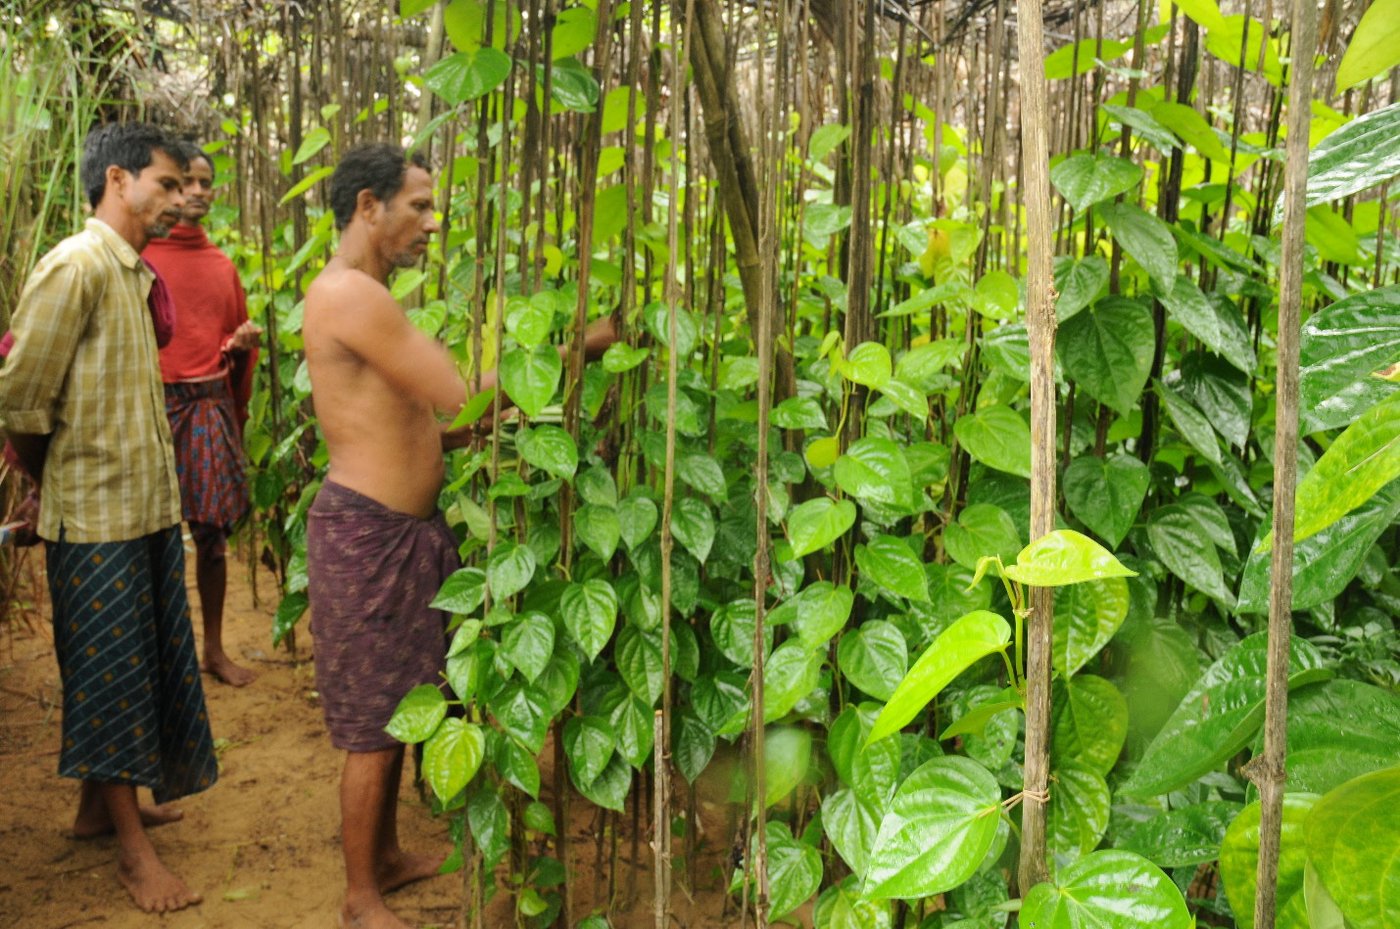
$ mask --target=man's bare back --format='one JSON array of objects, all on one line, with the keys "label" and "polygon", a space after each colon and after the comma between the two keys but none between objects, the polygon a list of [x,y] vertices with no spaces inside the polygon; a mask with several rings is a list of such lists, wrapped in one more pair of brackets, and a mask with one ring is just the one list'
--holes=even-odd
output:
[{"label": "man's bare back", "polygon": [[425,518],[434,511],[443,473],[442,431],[437,415],[453,416],[466,399],[465,387],[448,353],[411,324],[384,284],[393,267],[420,253],[437,225],[432,218],[432,184],[425,170],[411,166],[393,205],[365,250],[342,248],[307,290],[303,333],[314,406],[329,451],[329,479],[396,510]]}]

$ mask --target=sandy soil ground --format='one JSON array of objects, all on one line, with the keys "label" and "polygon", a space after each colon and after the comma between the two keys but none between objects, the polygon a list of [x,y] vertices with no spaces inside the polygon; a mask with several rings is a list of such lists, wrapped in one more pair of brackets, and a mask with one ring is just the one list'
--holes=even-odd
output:
[{"label": "sandy soil ground", "polygon": [[[251,686],[237,690],[204,677],[212,725],[220,753],[221,781],[211,790],[178,802],[185,819],[151,833],[161,856],[205,898],[201,905],[159,918],[137,912],[116,878],[114,840],[74,840],[69,834],[78,792],[77,782],[56,776],[60,731],[61,693],[44,593],[19,620],[0,630],[0,929],[70,929],[89,926],[185,929],[325,929],[336,926],[343,878],[339,846],[338,776],[343,757],[329,743],[315,695],[309,634],[302,629],[298,657],[269,646],[274,585],[266,574],[257,579],[261,600],[255,605],[246,556],[233,553],[225,635],[231,655],[260,674]],[[599,867],[598,848],[609,858],[612,844],[595,841],[601,822],[586,802],[577,797],[570,829],[574,923],[604,908],[609,871],[617,882],[610,924],[617,929],[651,924],[650,850],[644,836],[638,845],[640,864],[631,862],[630,817],[617,818],[619,860]],[[736,912],[725,913],[721,863],[727,843],[720,814],[696,861],[693,902],[678,888],[675,924],[686,927],[739,925]],[[456,927],[462,908],[462,876],[439,876],[392,894],[388,903],[410,927]],[[433,818],[406,782],[401,795],[400,829],[406,848],[448,852],[447,822]],[[510,896],[502,891],[487,908],[483,925],[494,928],[517,924]],[[26,558],[24,572],[41,584],[42,553],[36,548]],[[549,746],[541,760],[543,784],[551,783]]]}]

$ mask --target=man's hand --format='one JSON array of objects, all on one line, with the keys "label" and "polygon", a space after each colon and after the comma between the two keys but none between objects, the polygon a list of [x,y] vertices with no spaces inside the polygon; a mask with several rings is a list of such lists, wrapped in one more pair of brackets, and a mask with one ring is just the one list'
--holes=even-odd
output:
[{"label": "man's hand", "polygon": [[259,344],[259,338],[262,332],[261,328],[250,320],[242,323],[234,333],[224,344],[222,351],[227,352],[246,352],[257,348]]}]

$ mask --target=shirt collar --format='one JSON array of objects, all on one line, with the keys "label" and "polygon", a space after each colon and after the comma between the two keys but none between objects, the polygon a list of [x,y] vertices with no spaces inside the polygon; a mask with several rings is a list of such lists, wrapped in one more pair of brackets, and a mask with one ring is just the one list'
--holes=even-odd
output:
[{"label": "shirt collar", "polygon": [[96,217],[89,217],[85,224],[85,229],[93,233],[109,248],[120,263],[129,269],[137,271],[147,276],[151,274],[134,248],[110,226]]}]

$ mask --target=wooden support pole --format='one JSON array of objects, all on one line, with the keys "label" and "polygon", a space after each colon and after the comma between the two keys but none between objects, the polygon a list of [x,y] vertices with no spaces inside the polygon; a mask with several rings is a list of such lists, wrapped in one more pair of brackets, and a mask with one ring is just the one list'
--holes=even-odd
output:
[{"label": "wooden support pole", "polygon": [[[1030,539],[1035,540],[1054,530],[1056,487],[1055,433],[1056,401],[1053,360],[1056,325],[1052,267],[1053,247],[1049,182],[1048,122],[1049,118],[1045,72],[1042,8],[1040,0],[1017,4],[1022,136],[1022,199],[1026,215],[1027,245],[1027,322],[1031,359],[1031,494]],[[1031,590],[1026,642],[1026,725],[1019,883],[1022,894],[1046,878],[1046,812],[1049,765],[1050,710],[1053,588],[1037,587]]]},{"label": "wooden support pole", "polygon": [[1274,929],[1283,797],[1286,778],[1285,766],[1289,648],[1292,629],[1292,586],[1298,421],[1300,320],[1309,129],[1316,37],[1316,8],[1314,0],[1294,0],[1286,153],[1283,233],[1277,339],[1277,350],[1272,554],[1268,633],[1265,733],[1263,753],[1249,764],[1247,774],[1260,789],[1261,817],[1254,919],[1255,929]]}]

